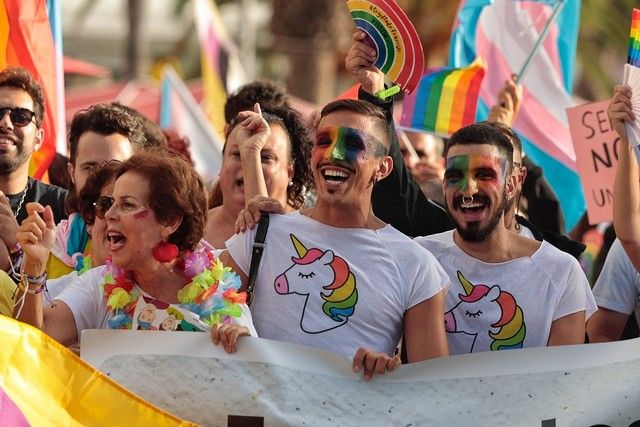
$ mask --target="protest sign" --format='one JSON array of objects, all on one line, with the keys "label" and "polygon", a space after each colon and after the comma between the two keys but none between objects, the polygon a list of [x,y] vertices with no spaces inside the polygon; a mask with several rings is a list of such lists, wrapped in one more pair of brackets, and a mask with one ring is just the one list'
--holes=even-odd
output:
[{"label": "protest sign", "polygon": [[587,203],[587,213],[590,225],[606,221],[611,221],[613,217],[613,185],[619,150],[620,138],[612,127],[607,115],[608,101],[601,101],[567,109],[568,121],[576,155],[577,165]]}]

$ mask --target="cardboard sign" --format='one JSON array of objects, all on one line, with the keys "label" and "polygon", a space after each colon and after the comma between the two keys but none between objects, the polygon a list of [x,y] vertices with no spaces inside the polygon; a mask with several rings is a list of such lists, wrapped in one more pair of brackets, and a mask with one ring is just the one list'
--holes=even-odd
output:
[{"label": "cardboard sign", "polygon": [[613,186],[618,158],[620,139],[618,135],[612,127],[607,114],[609,101],[601,101],[567,109],[568,122],[576,155],[578,171],[580,175],[587,203],[587,212],[590,225],[613,220]]}]

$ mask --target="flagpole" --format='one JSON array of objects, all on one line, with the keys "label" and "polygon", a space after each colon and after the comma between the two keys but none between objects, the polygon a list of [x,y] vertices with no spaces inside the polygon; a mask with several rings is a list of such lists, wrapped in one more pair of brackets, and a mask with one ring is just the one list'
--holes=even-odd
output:
[{"label": "flagpole", "polygon": [[561,9],[564,4],[564,0],[557,0],[557,2],[553,9],[552,14],[545,25],[532,50],[525,61],[520,70],[515,81],[516,84],[519,84],[523,79],[531,64],[532,60],[535,56],[539,50],[547,36],[552,24],[557,17]]}]

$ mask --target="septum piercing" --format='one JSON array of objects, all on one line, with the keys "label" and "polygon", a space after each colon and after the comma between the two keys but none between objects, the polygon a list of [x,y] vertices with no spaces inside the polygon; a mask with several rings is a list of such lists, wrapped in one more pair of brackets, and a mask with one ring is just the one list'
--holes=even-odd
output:
[{"label": "septum piercing", "polygon": [[468,195],[464,195],[462,198],[462,203],[466,205],[472,204],[473,202],[473,195],[467,196]]}]

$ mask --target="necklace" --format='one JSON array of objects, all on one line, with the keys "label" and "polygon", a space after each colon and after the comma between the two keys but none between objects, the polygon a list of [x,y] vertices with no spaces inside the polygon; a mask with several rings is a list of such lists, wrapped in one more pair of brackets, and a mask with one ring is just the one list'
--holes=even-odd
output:
[{"label": "necklace", "polygon": [[19,203],[15,211],[14,212],[14,217],[18,218],[17,217],[23,205],[25,199],[29,184],[28,180],[27,183],[22,193],[22,195]]},{"label": "necklace", "polygon": [[[193,313],[202,321],[208,325],[227,322],[234,317],[239,317],[243,314],[241,306],[246,300],[246,293],[237,291],[241,285],[240,278],[229,267],[225,267],[211,252],[198,251],[187,255],[183,261],[183,270],[185,274],[192,281],[178,291],[177,296],[180,307]],[[140,290],[135,284],[131,274],[113,265],[111,259],[107,259],[103,276],[103,289],[105,301],[108,309],[113,313],[113,317],[109,321],[109,327],[115,329],[130,329],[132,325],[132,319],[138,300],[141,295]]]}]

